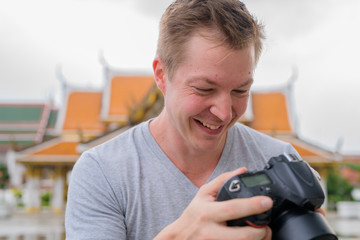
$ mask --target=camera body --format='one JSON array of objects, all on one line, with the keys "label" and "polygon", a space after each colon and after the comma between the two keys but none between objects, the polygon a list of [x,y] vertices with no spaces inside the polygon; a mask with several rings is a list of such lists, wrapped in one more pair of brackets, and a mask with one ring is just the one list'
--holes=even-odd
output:
[{"label": "camera body", "polygon": [[[298,158],[296,155],[285,153],[269,160],[264,169],[256,172],[248,172],[235,176],[230,179],[221,187],[216,200],[221,201],[237,198],[247,198],[260,195],[264,195],[273,199],[273,208],[263,213],[229,221],[226,223],[230,226],[241,226],[248,225],[256,227],[261,227],[267,224],[272,228],[274,239],[299,239],[303,240],[308,239],[338,239],[333,231],[321,214],[314,212],[314,210],[320,208],[324,201],[325,196],[322,188],[320,184],[320,177],[306,162]],[[308,234],[308,236],[303,235]]]},{"label": "camera body", "polygon": [[318,178],[313,173],[307,163],[299,159],[294,155],[283,154],[279,156],[271,158],[263,170],[255,172],[248,172],[236,176],[227,181],[218,193],[217,200],[221,201],[234,198],[247,198],[259,195],[263,195],[268,196],[273,199],[274,204],[272,209],[262,214],[250,216],[245,218],[229,221],[228,225],[238,226],[243,225],[261,226],[270,223],[273,218],[290,208],[297,206],[313,211],[322,205],[325,197]]}]

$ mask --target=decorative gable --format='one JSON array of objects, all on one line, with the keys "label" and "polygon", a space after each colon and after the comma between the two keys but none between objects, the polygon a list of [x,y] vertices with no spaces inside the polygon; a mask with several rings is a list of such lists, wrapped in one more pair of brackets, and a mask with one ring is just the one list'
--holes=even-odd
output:
[{"label": "decorative gable", "polygon": [[97,136],[106,130],[106,125],[101,121],[100,117],[102,96],[102,92],[98,91],[88,90],[68,90],[67,96],[63,107],[59,116],[58,122],[57,129],[62,135],[78,135],[79,138],[85,137],[85,138]]},{"label": "decorative gable", "polygon": [[104,124],[100,121],[100,117],[102,93],[100,92],[74,91],[69,94],[66,109],[66,113],[63,128],[64,131],[79,131],[77,130],[86,131],[97,131],[102,132],[105,128]]},{"label": "decorative gable", "polygon": [[251,127],[259,131],[272,132],[292,132],[292,129],[289,117],[288,105],[285,94],[281,92],[253,92],[251,96],[252,104],[253,122],[252,120]]},{"label": "decorative gable", "polygon": [[152,75],[144,75],[140,74],[128,75],[117,75],[114,73],[112,78],[108,80],[106,86],[107,94],[104,94],[103,104],[102,119],[103,121],[109,123],[116,123],[120,125],[125,125],[129,123],[129,116],[133,108],[137,105],[143,100],[154,85],[154,80]]}]

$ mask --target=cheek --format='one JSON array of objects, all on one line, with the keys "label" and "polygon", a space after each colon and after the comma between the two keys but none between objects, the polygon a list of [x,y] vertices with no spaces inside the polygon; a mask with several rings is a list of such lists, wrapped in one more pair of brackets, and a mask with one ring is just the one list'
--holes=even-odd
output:
[{"label": "cheek", "polygon": [[198,96],[192,95],[190,95],[185,98],[181,99],[181,104],[184,109],[186,109],[186,111],[189,115],[193,115],[197,114],[207,107],[204,99]]},{"label": "cheek", "polygon": [[248,102],[248,97],[243,98],[239,99],[235,102],[234,102],[233,106],[233,110],[235,113],[237,117],[238,117],[242,116],[245,112],[247,108]]},{"label": "cheek", "polygon": [[165,101],[166,106],[169,112],[170,111],[174,113],[172,114],[180,115],[179,118],[191,116],[198,114],[200,110],[204,108],[204,101],[205,100],[200,97],[193,94],[189,93],[186,91],[171,91],[169,88],[167,94]]}]

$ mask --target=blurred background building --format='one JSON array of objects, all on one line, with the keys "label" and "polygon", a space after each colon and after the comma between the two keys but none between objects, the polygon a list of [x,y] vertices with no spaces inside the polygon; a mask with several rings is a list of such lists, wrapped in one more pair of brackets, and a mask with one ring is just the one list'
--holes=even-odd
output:
[{"label": "blurred background building", "polygon": [[[29,214],[33,213],[50,212],[63,216],[66,204],[66,194],[72,167],[83,151],[109,140],[136,124],[154,117],[159,114],[163,106],[163,99],[161,93],[156,86],[152,74],[137,72],[127,72],[111,67],[101,58],[101,62],[103,69],[103,87],[98,89],[71,86],[58,68],[57,75],[62,87],[62,105],[58,108],[53,105],[51,101],[42,103],[0,103],[0,162],[6,167],[9,177],[2,187],[12,192],[16,203],[15,211]],[[359,176],[360,156],[353,155],[349,156],[323,148],[299,137],[297,130],[297,123],[296,111],[293,101],[293,92],[294,84],[298,72],[294,71],[287,82],[281,86],[252,89],[248,110],[239,121],[248,126],[275,138],[288,142],[293,145],[302,157],[306,161],[322,175],[324,188],[328,189],[330,210],[334,210],[338,201],[353,200],[351,192],[354,188],[359,187]],[[329,187],[328,180],[332,181]]]},{"label": "blurred background building", "polygon": [[[43,191],[50,192],[52,201],[49,206],[56,212],[63,212],[69,174],[74,164],[82,152],[114,137],[135,124],[156,116],[161,111],[163,104],[162,96],[155,84],[152,75],[138,72],[126,72],[112,68],[103,61],[104,75],[104,87],[100,89],[92,89],[73,87],[68,84],[62,73],[58,70],[58,78],[62,82],[63,102],[62,107],[58,109],[53,106],[51,102],[45,103],[0,103],[0,138],[1,161],[7,163],[10,176],[9,186],[20,189],[23,193],[23,203],[26,212],[38,212],[41,207],[41,196]],[[343,155],[336,151],[330,151],[300,138],[297,132],[297,120],[293,102],[293,84],[297,76],[296,70],[290,77],[288,82],[282,86],[252,89],[248,110],[239,121],[255,129],[273,137],[290,143],[308,163],[320,173],[324,180],[325,185],[329,170],[344,164],[340,174],[356,186],[359,182],[355,165],[360,163],[360,156],[353,156]]]}]

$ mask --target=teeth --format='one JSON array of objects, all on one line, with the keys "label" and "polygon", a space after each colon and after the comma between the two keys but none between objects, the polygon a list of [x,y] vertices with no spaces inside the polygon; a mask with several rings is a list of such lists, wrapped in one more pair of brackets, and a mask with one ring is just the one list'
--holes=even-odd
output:
[{"label": "teeth", "polygon": [[219,128],[221,126],[216,126],[212,125],[202,122],[201,122],[203,126],[204,126],[212,130],[215,130]]}]

